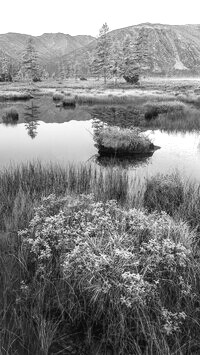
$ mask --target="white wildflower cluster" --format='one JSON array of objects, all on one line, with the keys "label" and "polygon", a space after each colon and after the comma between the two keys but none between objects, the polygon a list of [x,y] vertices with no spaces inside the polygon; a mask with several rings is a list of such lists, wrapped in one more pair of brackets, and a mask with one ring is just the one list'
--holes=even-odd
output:
[{"label": "white wildflower cluster", "polygon": [[[75,314],[92,314],[95,321],[105,316],[104,304],[116,317],[116,325],[120,317],[127,317],[132,314],[134,319],[134,309],[156,304],[157,315],[163,322],[163,329],[168,333],[178,331],[181,323],[184,319],[184,313],[172,313],[170,309],[166,311],[165,302],[160,299],[164,289],[166,299],[170,288],[169,285],[176,284],[176,292],[185,297],[192,293],[192,288],[184,277],[179,278],[190,263],[191,251],[191,244],[188,226],[183,223],[177,223],[165,214],[147,214],[146,212],[134,209],[127,211],[119,207],[115,201],[104,202],[96,202],[92,195],[87,196],[83,195],[73,199],[69,196],[60,200],[53,195],[43,201],[42,205],[37,209],[28,229],[20,233],[24,240],[24,246],[29,248],[29,258],[35,266],[35,272],[38,278],[44,275],[52,280],[62,279],[68,286],[68,293],[64,298]],[[79,297],[84,298],[84,302],[77,302]]]},{"label": "white wildflower cluster", "polygon": [[183,312],[176,312],[174,313],[164,308],[162,308],[162,312],[163,328],[163,332],[164,332],[168,335],[170,335],[174,333],[175,332],[180,331],[180,328],[182,324],[186,317],[186,314]]}]

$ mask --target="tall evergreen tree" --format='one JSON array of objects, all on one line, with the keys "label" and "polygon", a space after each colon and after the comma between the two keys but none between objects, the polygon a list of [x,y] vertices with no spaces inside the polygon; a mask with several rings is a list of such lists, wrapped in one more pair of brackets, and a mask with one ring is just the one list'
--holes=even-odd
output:
[{"label": "tall evergreen tree", "polygon": [[0,73],[1,81],[12,81],[12,65],[8,57],[9,56],[6,56],[5,52],[2,51],[0,62]]},{"label": "tall evergreen tree", "polygon": [[40,70],[38,62],[38,56],[33,43],[33,39],[31,37],[28,39],[27,46],[25,52],[23,56],[23,60],[22,64],[25,75],[29,79],[33,81],[40,81]]},{"label": "tall evergreen tree", "polygon": [[119,78],[122,74],[123,58],[123,53],[122,46],[120,42],[121,41],[116,40],[115,42],[114,40],[111,46],[109,62],[110,68],[110,72],[116,83],[118,77]]},{"label": "tall evergreen tree", "polygon": [[139,80],[139,66],[137,62],[135,57],[134,46],[132,41],[130,35],[127,35],[124,40],[123,43],[122,49],[123,53],[122,68],[122,75],[127,82],[133,84],[138,82]]},{"label": "tall evergreen tree", "polygon": [[101,75],[103,75],[104,79],[105,84],[106,80],[109,74],[110,66],[109,62],[111,45],[109,35],[108,37],[109,28],[107,24],[108,23],[104,23],[99,32],[99,37],[97,42],[96,53],[95,58],[93,62],[93,70],[96,74]]},{"label": "tall evergreen tree", "polygon": [[134,58],[139,68],[140,74],[142,73],[143,68],[145,68],[148,64],[148,31],[146,28],[142,27],[143,28],[139,29],[138,35],[136,39],[136,41],[134,45]]},{"label": "tall evergreen tree", "polygon": [[130,35],[127,35],[123,43],[123,65],[122,74],[124,78],[127,82],[135,84],[138,83],[140,77],[143,70],[148,63],[148,34],[145,28],[140,28],[135,43],[132,42]]}]

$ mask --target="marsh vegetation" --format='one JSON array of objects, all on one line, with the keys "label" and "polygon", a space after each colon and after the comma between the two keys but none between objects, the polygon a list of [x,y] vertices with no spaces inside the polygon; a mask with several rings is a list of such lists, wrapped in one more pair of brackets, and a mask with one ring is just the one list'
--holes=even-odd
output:
[{"label": "marsh vegetation", "polygon": [[186,183],[178,175],[158,176],[147,181],[145,189],[139,192],[139,186],[135,185],[124,169],[99,169],[83,166],[79,167],[71,166],[66,169],[51,166],[45,168],[38,164],[26,166],[0,173],[1,217],[1,307],[0,314],[2,327],[0,333],[2,350],[24,354],[34,353],[43,354],[62,352],[68,347],[77,354],[107,353],[109,349],[118,354],[122,353],[151,354],[192,353],[193,349],[199,349],[199,315],[198,311],[199,297],[199,220],[200,188],[198,184]]},{"label": "marsh vegetation", "polygon": [[[200,299],[199,221],[200,217],[199,150],[199,104],[198,93],[175,95],[167,87],[164,95],[147,93],[134,95],[127,92],[111,96],[107,93],[75,92],[67,88],[43,98],[38,98],[26,103],[15,103],[18,119],[16,126],[1,124],[0,150],[8,155],[8,160],[1,158],[0,181],[0,354],[38,355],[61,354],[87,355],[122,354],[176,355],[196,354],[200,353],[200,315],[199,311]],[[94,142],[99,146],[124,152],[118,159],[99,156]],[[127,151],[149,152],[154,144],[162,147],[151,156],[134,159],[124,156]],[[7,162],[20,151],[24,158],[11,167]],[[13,105],[2,102],[1,112],[9,112],[13,110]],[[175,167],[185,166],[185,171],[173,172]],[[24,145],[19,146],[25,132]],[[77,158],[73,151],[78,145]],[[65,101],[72,104],[65,109]],[[36,160],[28,163],[30,156]],[[21,139],[16,141],[17,131]],[[33,151],[40,155],[30,155]]]}]

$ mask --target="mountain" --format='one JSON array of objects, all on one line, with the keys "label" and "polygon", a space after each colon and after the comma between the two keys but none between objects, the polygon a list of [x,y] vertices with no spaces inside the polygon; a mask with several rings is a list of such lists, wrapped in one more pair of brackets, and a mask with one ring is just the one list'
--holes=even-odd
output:
[{"label": "mountain", "polygon": [[146,66],[146,70],[151,73],[164,74],[199,74],[200,72],[200,25],[168,25],[146,23],[113,31],[111,34],[113,40],[122,40],[126,34],[129,34],[132,38],[134,42],[138,34],[142,28],[147,37],[147,50],[148,56]]},{"label": "mountain", "polygon": [[[141,64],[144,72],[151,75],[199,75],[200,71],[200,25],[170,25],[145,23],[114,30],[109,33],[112,42],[119,41],[121,43],[128,33],[131,37],[134,43],[138,35],[142,30],[146,38],[146,48],[147,60]],[[34,37],[24,34],[10,33],[0,35],[0,54],[3,50],[7,56],[18,62],[22,57],[28,38],[32,37],[37,52],[40,63],[46,67],[51,73],[57,70],[56,68],[61,61],[67,64],[71,63],[73,66],[75,62],[81,67],[87,66],[94,55],[97,39],[91,36],[86,36],[82,35],[76,36],[70,36],[69,34],[57,33],[44,33],[43,35]]]},{"label": "mountain", "polygon": [[31,37],[38,55],[39,60],[42,65],[47,65],[50,63],[55,61],[55,59],[67,54],[86,45],[94,39],[94,37],[85,35],[71,36],[69,34],[57,33],[45,33],[40,36],[32,36],[24,34],[13,33],[0,34],[0,52],[4,51],[7,56],[18,62],[22,58],[28,39]]},{"label": "mountain", "polygon": [[[169,25],[145,23],[137,25],[115,30],[109,33],[112,42],[118,41],[122,42],[127,34],[131,37],[132,41],[135,42],[138,35],[142,30],[146,38],[146,50],[147,58],[144,63],[140,63],[145,73],[152,75],[199,75],[200,71],[200,25]],[[93,40],[92,42],[76,51],[76,60],[81,63],[88,54],[93,57],[96,44],[96,40]],[[63,61],[73,61],[73,51],[63,56]]]}]

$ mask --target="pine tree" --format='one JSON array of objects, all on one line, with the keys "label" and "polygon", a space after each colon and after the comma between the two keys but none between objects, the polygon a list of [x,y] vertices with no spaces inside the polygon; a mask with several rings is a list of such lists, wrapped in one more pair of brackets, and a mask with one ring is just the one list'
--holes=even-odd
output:
[{"label": "pine tree", "polygon": [[100,75],[103,74],[105,84],[108,76],[110,67],[109,63],[110,53],[111,44],[110,43],[110,39],[108,35],[109,29],[107,23],[104,23],[102,27],[99,32],[99,37],[97,42],[96,53],[95,58],[93,62],[93,70],[96,74]]},{"label": "pine tree", "polygon": [[58,74],[60,80],[65,80],[66,78],[66,73],[65,66],[63,60],[61,60],[60,62],[59,60],[58,69],[59,73]]},{"label": "pine tree", "polygon": [[122,51],[123,51],[122,71],[122,75],[127,82],[133,84],[137,83],[139,80],[139,66],[137,62],[135,57],[134,46],[130,37],[130,35],[127,35],[124,40],[123,45]]},{"label": "pine tree", "polygon": [[147,66],[148,62],[148,34],[145,28],[142,27],[139,31],[135,43],[132,42],[130,35],[127,35],[123,43],[123,66],[122,64],[123,69],[122,70],[124,79],[128,82],[134,84],[138,83],[142,72],[145,66]]},{"label": "pine tree", "polygon": [[12,81],[12,67],[11,63],[9,59],[6,55],[5,52],[2,52],[0,63],[0,71],[1,81]]},{"label": "pine tree", "polygon": [[137,36],[136,41],[134,45],[134,57],[135,61],[137,64],[138,65],[140,74],[142,73],[144,67],[145,68],[148,64],[148,35],[147,28],[146,30],[143,26],[139,31]]},{"label": "pine tree", "polygon": [[22,62],[23,69],[27,78],[33,81],[40,81],[40,69],[38,63],[38,58],[37,53],[34,46],[32,38],[29,38],[25,52],[23,56],[23,64]]},{"label": "pine tree", "polygon": [[123,57],[123,53],[121,43],[118,41],[113,41],[111,48],[109,61],[110,67],[110,72],[116,83],[117,79],[118,78],[122,75]]}]

